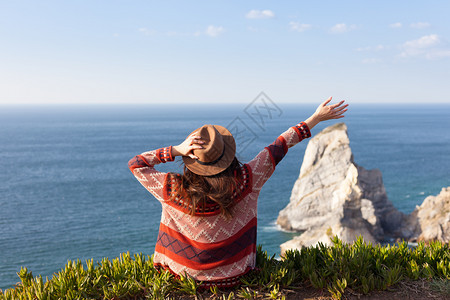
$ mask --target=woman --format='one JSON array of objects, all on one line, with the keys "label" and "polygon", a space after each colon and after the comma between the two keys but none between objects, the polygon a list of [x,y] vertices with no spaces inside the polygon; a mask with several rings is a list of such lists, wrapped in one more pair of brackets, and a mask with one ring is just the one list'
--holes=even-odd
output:
[{"label": "woman", "polygon": [[[204,288],[214,284],[220,287],[229,287],[239,283],[239,277],[255,268],[257,215],[257,199],[262,187],[274,171],[275,167],[287,152],[288,148],[311,136],[310,130],[321,121],[342,118],[347,106],[343,101],[333,105],[326,105],[331,101],[331,97],[320,105],[312,116],[281,134],[272,144],[265,148],[250,162],[242,165],[235,157],[236,144],[233,137],[227,129],[218,125],[205,125],[191,133],[179,146],[171,146],[143,153],[130,160],[129,167],[141,184],[162,203],[162,213],[158,237],[153,260],[155,266],[165,268],[178,275],[188,275],[203,283]],[[185,166],[183,175],[171,173],[162,173],[153,168],[156,164],[173,161],[176,156],[182,156]]]}]

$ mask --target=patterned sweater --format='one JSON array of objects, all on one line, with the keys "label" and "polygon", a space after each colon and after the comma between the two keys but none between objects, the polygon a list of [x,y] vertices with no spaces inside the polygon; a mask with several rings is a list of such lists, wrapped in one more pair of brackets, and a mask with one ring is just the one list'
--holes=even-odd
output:
[{"label": "patterned sweater", "polygon": [[263,185],[273,173],[276,165],[280,162],[290,148],[302,140],[311,136],[310,131],[306,123],[302,122],[290,128],[279,136],[272,144],[265,148],[253,159],[242,166],[242,179],[239,184],[238,191],[234,191],[233,217],[229,220],[220,213],[220,207],[212,202],[198,208],[193,216],[189,214],[189,201],[187,195],[182,195],[177,188],[180,176],[167,176],[170,174],[157,171],[154,166],[160,163],[164,163],[175,160],[171,152],[172,146],[162,148],[137,155],[129,161],[129,167],[138,181],[163,205],[158,238],[153,259],[155,266],[165,268],[178,275],[188,275],[199,281],[203,281],[203,286],[215,285],[222,286],[233,286],[239,282],[239,277],[255,268],[256,250],[257,215],[257,199]]}]

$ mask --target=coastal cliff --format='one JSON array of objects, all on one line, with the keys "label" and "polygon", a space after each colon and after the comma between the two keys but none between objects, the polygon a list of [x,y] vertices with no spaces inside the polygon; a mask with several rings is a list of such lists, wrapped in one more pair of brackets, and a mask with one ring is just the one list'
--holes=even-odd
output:
[{"label": "coastal cliff", "polygon": [[[299,236],[281,245],[282,251],[288,249],[314,245],[320,242],[327,244],[331,243],[331,238],[336,235],[344,242],[354,242],[360,234],[368,242],[378,242],[391,238],[397,238],[413,240],[425,240],[442,238],[449,241],[450,217],[450,189],[443,190],[443,196],[428,199],[410,215],[406,215],[396,209],[388,199],[383,183],[381,172],[377,169],[367,170],[354,162],[347,132],[347,126],[343,123],[339,123],[326,128],[310,140],[306,149],[299,177],[293,186],[290,203],[280,212],[276,223],[285,230],[300,232]],[[447,199],[442,202],[441,198]],[[438,207],[436,202],[440,203]]]},{"label": "coastal cliff", "polygon": [[440,193],[436,196],[428,196],[419,207],[418,205],[415,210],[408,216],[407,220],[403,225],[402,231],[406,236],[404,237],[412,241],[422,241],[439,240],[447,243],[450,242],[450,186],[442,189]]}]

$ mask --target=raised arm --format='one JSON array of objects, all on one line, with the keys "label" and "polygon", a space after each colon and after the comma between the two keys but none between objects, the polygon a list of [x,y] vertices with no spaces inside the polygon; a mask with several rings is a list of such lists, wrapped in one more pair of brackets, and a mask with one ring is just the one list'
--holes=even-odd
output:
[{"label": "raised arm", "polygon": [[331,101],[331,97],[319,105],[314,114],[304,121],[290,128],[280,135],[272,144],[265,148],[252,160],[248,163],[252,170],[253,176],[253,186],[255,190],[260,190],[265,182],[268,180],[273,173],[277,164],[281,161],[286,154],[289,148],[300,142],[302,140],[311,136],[310,130],[319,123],[326,120],[342,118],[347,110],[346,108],[349,104],[343,105],[344,101],[338,103],[333,105],[326,105]]}]

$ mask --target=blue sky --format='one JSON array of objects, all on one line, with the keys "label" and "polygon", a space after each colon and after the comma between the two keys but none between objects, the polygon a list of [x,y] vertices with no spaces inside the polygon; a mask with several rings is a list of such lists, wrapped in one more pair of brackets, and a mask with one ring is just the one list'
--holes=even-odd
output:
[{"label": "blue sky", "polygon": [[0,0],[0,103],[99,103],[228,102],[247,103],[262,91],[278,102],[319,102],[331,95],[336,99],[346,99],[349,103],[390,102],[413,103],[433,102],[450,103],[447,97],[450,91],[450,1],[138,1],[44,1],[14,1]]}]

